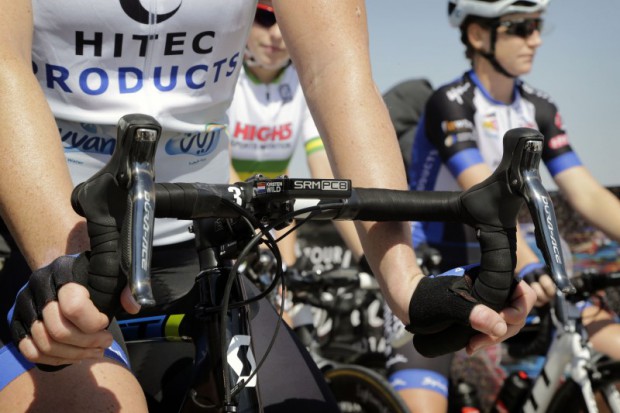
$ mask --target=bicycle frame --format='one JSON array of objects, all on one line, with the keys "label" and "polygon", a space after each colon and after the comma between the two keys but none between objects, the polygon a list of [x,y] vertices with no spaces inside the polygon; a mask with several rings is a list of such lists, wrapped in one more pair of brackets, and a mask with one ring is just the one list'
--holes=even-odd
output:
[{"label": "bicycle frame", "polygon": [[[563,293],[557,291],[556,296],[553,315],[555,330],[542,370],[531,386],[531,392],[523,408],[524,413],[545,413],[564,377],[568,376],[580,386],[587,409],[590,413],[599,412],[591,382],[591,375],[595,368],[593,357],[593,351],[587,340],[587,334],[581,322],[580,310],[566,299]],[[618,391],[614,388],[606,388],[609,397],[620,401]]]},{"label": "bicycle frame", "polygon": [[[228,240],[219,232],[214,230],[215,220],[207,219],[194,222],[193,230],[196,235],[195,240],[198,253],[200,268],[196,281],[199,291],[199,299],[194,309],[193,322],[199,324],[201,328],[192,328],[192,337],[196,351],[194,366],[194,378],[192,388],[188,393],[180,412],[189,413],[196,407],[203,409],[210,407],[215,411],[220,406],[224,406],[224,411],[236,411],[236,406],[258,406],[257,395],[252,390],[256,388],[256,361],[253,354],[248,310],[245,306],[229,310],[225,318],[220,317],[220,313],[208,310],[222,305],[222,291],[226,289],[232,266],[229,258],[220,254],[220,249]],[[239,279],[235,278],[230,286],[232,301],[243,301],[245,295]],[[230,389],[243,382],[245,383],[238,402],[227,398],[228,392],[224,389]],[[249,366],[251,371],[244,375],[244,366]],[[227,348],[226,354],[222,354],[221,349]],[[245,347],[247,351],[239,351],[240,347]]]}]

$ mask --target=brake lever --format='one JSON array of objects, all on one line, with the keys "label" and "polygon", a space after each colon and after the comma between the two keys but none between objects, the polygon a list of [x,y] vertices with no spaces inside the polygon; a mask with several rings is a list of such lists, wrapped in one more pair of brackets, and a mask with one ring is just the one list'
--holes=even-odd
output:
[{"label": "brake lever", "polygon": [[536,244],[541,251],[546,262],[549,267],[552,277],[559,290],[566,294],[571,294],[576,292],[567,275],[562,249],[559,240],[559,231],[552,200],[543,185],[538,166],[542,155],[544,137],[538,131],[531,129],[533,138],[523,143],[524,148],[520,155],[521,159],[518,164],[514,163],[509,171],[509,179],[511,188],[517,193],[521,194],[525,200],[535,225],[535,232]]},{"label": "brake lever", "polygon": [[120,242],[120,265],[128,280],[133,296],[140,305],[146,307],[151,307],[155,305],[155,301],[152,290],[150,272],[155,212],[154,160],[157,146],[161,133],[161,126],[155,119],[149,116],[140,114],[126,115],[119,120],[117,128],[117,144],[115,148],[115,153],[119,151],[117,178],[118,183],[128,191],[128,206],[122,228]]}]

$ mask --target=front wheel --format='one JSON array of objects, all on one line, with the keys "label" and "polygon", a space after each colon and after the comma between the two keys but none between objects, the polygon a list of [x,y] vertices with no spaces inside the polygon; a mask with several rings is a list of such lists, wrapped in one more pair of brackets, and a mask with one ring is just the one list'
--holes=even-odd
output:
[{"label": "front wheel", "polygon": [[327,370],[324,374],[329,387],[334,395],[340,409],[344,413],[350,412],[369,413],[405,413],[409,412],[404,402],[398,394],[384,378],[377,373],[367,368],[355,365],[346,365]]},{"label": "front wheel", "polygon": [[[596,370],[590,377],[591,382],[599,412],[609,412],[620,413],[620,373],[620,362],[616,361],[609,361],[597,364]],[[568,379],[557,391],[549,406],[547,412],[551,413],[580,412],[587,412],[588,410],[580,387],[575,381]]]}]

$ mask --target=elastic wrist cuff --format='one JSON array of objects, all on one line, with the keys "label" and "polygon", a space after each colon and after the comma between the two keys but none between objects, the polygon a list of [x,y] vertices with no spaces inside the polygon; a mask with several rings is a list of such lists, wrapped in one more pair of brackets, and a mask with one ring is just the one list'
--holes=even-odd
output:
[{"label": "elastic wrist cuff", "polygon": [[535,272],[536,271],[545,270],[546,266],[544,263],[536,262],[532,263],[530,263],[526,265],[518,272],[517,277],[520,281],[523,277],[529,273]]}]

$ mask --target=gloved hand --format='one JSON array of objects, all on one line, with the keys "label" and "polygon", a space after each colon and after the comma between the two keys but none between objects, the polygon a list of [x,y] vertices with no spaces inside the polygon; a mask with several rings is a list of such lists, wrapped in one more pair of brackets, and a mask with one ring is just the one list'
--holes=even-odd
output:
[{"label": "gloved hand", "polygon": [[39,368],[48,371],[52,371],[71,363],[86,358],[95,358],[101,356],[105,348],[111,344],[112,340],[110,333],[104,330],[109,323],[109,319],[97,310],[88,297],[88,291],[81,286],[86,286],[89,261],[87,253],[76,255],[61,256],[47,266],[33,272],[28,282],[19,292],[8,316],[13,341],[27,359],[38,364]]},{"label": "gloved hand", "polygon": [[[413,294],[409,308],[410,325],[405,326],[407,330],[414,334],[413,343],[417,351],[425,357],[434,357],[456,351],[465,347],[471,337],[477,333],[470,325],[469,318],[474,307],[482,303],[472,296],[472,288],[479,271],[478,264],[456,268],[439,275],[433,275],[425,277],[421,280]],[[517,282],[514,280],[513,289]]]},{"label": "gloved hand", "polygon": [[43,307],[51,301],[58,301],[58,290],[67,283],[74,282],[85,286],[87,282],[88,266],[88,260],[84,254],[60,256],[47,266],[33,272],[29,280],[19,292],[8,315],[13,342],[17,344],[22,339],[30,334],[30,328],[36,320],[41,320]]}]

